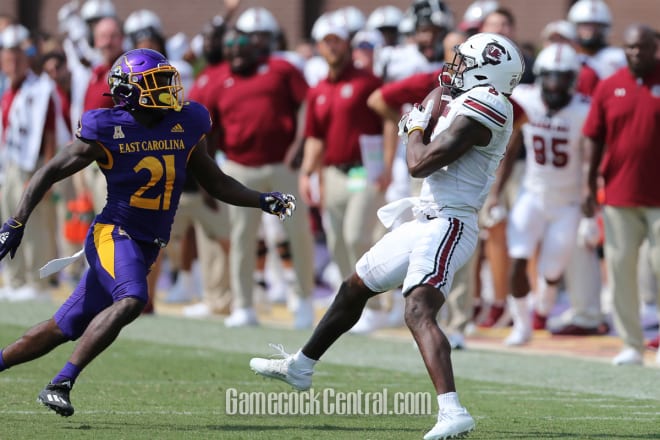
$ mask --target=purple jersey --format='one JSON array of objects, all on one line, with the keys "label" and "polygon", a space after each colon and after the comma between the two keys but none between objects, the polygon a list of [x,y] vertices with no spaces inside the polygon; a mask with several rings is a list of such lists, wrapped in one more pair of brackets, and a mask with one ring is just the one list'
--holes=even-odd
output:
[{"label": "purple jersey", "polygon": [[106,179],[108,193],[105,207],[94,222],[120,226],[133,240],[162,244],[167,243],[186,175],[187,162],[194,147],[210,129],[210,117],[206,108],[195,102],[186,102],[181,111],[167,111],[162,121],[153,127],[146,127],[138,123],[128,111],[119,106],[109,109],[91,110],[83,114],[77,136],[84,141],[95,141],[102,145],[107,155],[106,160],[97,162]]}]

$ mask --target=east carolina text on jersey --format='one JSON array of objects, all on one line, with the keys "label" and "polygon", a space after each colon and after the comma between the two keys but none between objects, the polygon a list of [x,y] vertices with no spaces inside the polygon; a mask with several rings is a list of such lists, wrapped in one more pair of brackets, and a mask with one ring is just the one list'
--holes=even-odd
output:
[{"label": "east carolina text on jersey", "polygon": [[187,163],[193,148],[210,129],[210,119],[207,109],[195,102],[187,102],[180,112],[168,111],[160,122],[153,127],[145,127],[136,122],[132,115],[122,107],[93,110],[83,114],[77,136],[86,141],[96,141],[104,148],[107,158],[98,164],[107,181],[108,192],[106,206],[94,221],[120,226],[132,239],[149,242],[167,242],[186,174]]}]

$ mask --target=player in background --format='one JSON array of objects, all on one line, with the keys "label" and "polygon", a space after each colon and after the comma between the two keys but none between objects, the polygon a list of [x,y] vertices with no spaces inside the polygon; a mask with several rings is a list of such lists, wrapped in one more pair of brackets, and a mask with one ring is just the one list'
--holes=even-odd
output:
[{"label": "player in background", "polygon": [[[609,328],[600,305],[609,303],[608,289],[603,290],[601,262],[596,248],[581,246],[577,243],[565,274],[566,290],[569,298],[570,308],[549,320],[548,327],[554,334],[567,335],[594,335],[606,333]],[[612,23],[612,16],[606,3],[601,0],[579,0],[570,8],[567,19],[576,26],[576,47],[582,64],[576,84],[576,91],[586,96],[591,96],[598,82],[608,77],[626,64],[625,56],[621,48],[610,46],[607,42]]]},{"label": "player in background", "polygon": [[520,80],[524,67],[519,49],[507,38],[494,34],[477,34],[459,46],[454,60],[443,68],[441,84],[451,89],[453,100],[437,109],[438,120],[426,145],[422,139],[435,107],[431,99],[423,109],[416,105],[401,121],[402,135],[408,138],[407,155],[410,174],[425,178],[420,197],[408,197],[379,209],[379,217],[386,227],[412,210],[414,218],[388,233],[360,258],[353,273],[342,284],[334,301],[306,344],[293,355],[282,352],[284,359],[253,358],[249,366],[259,374],[284,381],[301,391],[310,388],[315,364],[333,343],[357,322],[368,299],[402,284],[406,299],[405,320],[418,346],[438,396],[439,408],[437,422],[425,436],[425,440],[443,439],[470,432],[475,426],[474,420],[460,402],[455,387],[448,340],[437,324],[436,317],[452,284],[455,272],[468,261],[475,249],[478,235],[477,216],[490,188],[512,131],[513,111],[507,97]]},{"label": "player in background", "polygon": [[[544,329],[547,317],[554,305],[559,283],[573,252],[580,218],[580,206],[584,181],[582,171],[585,164],[580,143],[581,129],[589,108],[588,99],[574,92],[575,83],[580,66],[577,54],[571,46],[564,44],[552,44],[539,53],[534,65],[535,84],[518,86],[511,97],[524,108],[528,120],[522,127],[522,134],[527,152],[521,192],[513,205],[507,224],[507,246],[511,261],[510,292],[513,297],[510,310],[514,325],[511,333],[505,340],[506,345],[520,345],[530,341],[533,329]],[[507,153],[491,197],[497,200],[511,174],[517,154],[513,151]],[[530,282],[527,269],[529,261],[538,249],[539,253],[537,264],[538,279],[536,283]],[[531,322],[527,294],[534,283],[537,287],[533,323]],[[522,143],[513,143],[519,148]]]},{"label": "player in background", "polygon": [[195,102],[182,103],[182,88],[177,70],[160,53],[147,49],[136,49],[123,54],[111,68],[107,80],[116,107],[85,112],[80,122],[76,140],[35,173],[14,213],[0,228],[0,260],[8,254],[13,257],[20,244],[29,217],[52,184],[83,169],[93,162],[98,164],[107,182],[108,194],[106,206],[95,218],[85,242],[85,255],[90,266],[71,295],[51,318],[34,326],[21,337],[0,351],[0,370],[39,358],[65,342],[80,339],[66,365],[39,394],[38,400],[61,416],[70,416],[75,412],[68,396],[75,381],[83,369],[115,340],[122,328],[138,317],[148,299],[147,275],[161,248],[166,245],[186,175],[189,171],[213,197],[238,206],[258,207],[283,219],[292,214],[294,198],[288,194],[259,192],[249,189],[222,172],[206,152],[206,134],[210,128],[210,118],[207,109]]},{"label": "player in background", "polygon": [[625,54],[621,48],[610,46],[607,42],[612,23],[612,17],[609,8],[603,0],[579,0],[570,8],[567,19],[576,26],[576,41],[582,67],[579,73],[576,86],[576,91],[586,96],[591,96],[598,82],[611,75],[617,70],[626,65]]}]

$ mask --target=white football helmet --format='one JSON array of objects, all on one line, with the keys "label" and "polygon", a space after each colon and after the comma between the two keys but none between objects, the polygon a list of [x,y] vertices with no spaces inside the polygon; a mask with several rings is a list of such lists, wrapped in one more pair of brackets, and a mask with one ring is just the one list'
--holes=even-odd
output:
[{"label": "white football helmet", "polygon": [[464,13],[460,27],[464,30],[476,28],[479,28],[481,24],[487,15],[496,10],[499,6],[498,0],[477,0],[470,4]]},{"label": "white football helmet", "polygon": [[459,94],[478,86],[490,86],[499,92],[509,95],[521,79],[524,69],[524,60],[519,48],[509,39],[501,35],[492,33],[478,33],[468,39],[457,47],[453,61],[444,65],[440,77],[440,81],[442,85],[451,89],[454,94]]},{"label": "white football helmet", "polygon": [[376,30],[385,27],[390,27],[397,28],[403,17],[402,11],[394,6],[389,5],[376,8],[368,17],[366,24],[366,28],[369,30]]},{"label": "white football helmet", "polygon": [[608,6],[601,0],[578,0],[570,9],[568,15],[568,20],[576,24],[581,23],[597,23],[609,26],[612,24],[612,16]]},{"label": "white football helmet", "polygon": [[349,30],[350,34],[352,35],[361,30],[365,27],[366,21],[364,14],[360,10],[354,6],[348,6],[336,10],[333,14],[336,20]]},{"label": "white football helmet", "polygon": [[2,31],[0,33],[0,48],[11,49],[16,48],[20,48],[29,38],[29,33],[28,29],[23,26],[19,24],[15,24],[7,27]]},{"label": "white football helmet", "polygon": [[153,11],[145,9],[141,9],[133,12],[128,16],[124,24],[124,31],[127,36],[145,30],[149,29],[162,36],[163,34],[161,19]]},{"label": "white football helmet", "polygon": [[82,6],[80,10],[80,16],[87,22],[98,20],[105,17],[117,17],[116,10],[114,3],[110,0],[87,0]]},{"label": "white football helmet", "polygon": [[250,8],[243,12],[238,18],[236,22],[236,29],[244,33],[263,32],[277,33],[280,29],[279,24],[271,12],[264,8],[260,7],[253,8]]},{"label": "white football helmet", "polygon": [[415,0],[411,7],[416,17],[416,25],[427,20],[431,22],[435,26],[447,29],[448,30],[453,28],[454,24],[454,18],[452,12],[442,0]]},{"label": "white football helmet", "polygon": [[538,76],[545,72],[573,72],[577,75],[580,69],[581,65],[576,51],[568,44],[555,43],[548,46],[541,51],[536,58],[533,68],[533,73]]}]

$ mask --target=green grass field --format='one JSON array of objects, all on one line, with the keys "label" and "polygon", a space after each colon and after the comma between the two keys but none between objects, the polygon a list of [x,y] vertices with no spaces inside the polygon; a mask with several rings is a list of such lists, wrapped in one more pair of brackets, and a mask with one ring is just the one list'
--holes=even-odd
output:
[{"label": "green grass field", "polygon": [[[433,424],[435,415],[226,415],[226,393],[229,388],[245,393],[292,393],[285,384],[256,377],[247,366],[251,356],[273,354],[267,342],[279,342],[293,352],[310,334],[275,328],[226,329],[220,321],[197,321],[158,316],[141,318],[126,329],[117,342],[82,373],[71,395],[76,414],[64,419],[36,403],[36,395],[63,365],[74,345],[68,343],[39,360],[1,372],[0,439],[288,439],[420,439]],[[478,423],[470,439],[660,439],[660,369],[650,368],[615,368],[604,362],[557,357],[468,350],[452,354],[460,397]],[[347,336],[329,351],[316,370],[313,387],[320,393],[329,388],[338,393],[388,391],[388,395],[411,392],[430,393],[435,414],[435,399],[421,359],[410,341]],[[0,308],[0,345],[6,345],[32,324],[49,317],[55,306],[47,304],[3,304]]]}]

